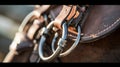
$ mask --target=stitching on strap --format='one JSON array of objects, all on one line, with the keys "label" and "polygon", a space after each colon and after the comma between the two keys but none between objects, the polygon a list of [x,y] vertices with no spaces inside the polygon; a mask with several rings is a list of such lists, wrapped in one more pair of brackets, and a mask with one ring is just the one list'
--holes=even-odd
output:
[{"label": "stitching on strap", "polygon": [[84,37],[84,38],[97,37],[99,36],[96,36],[104,32],[113,27],[116,23],[120,21],[120,18],[118,18],[114,23],[105,29],[97,33],[92,36],[92,35]]}]

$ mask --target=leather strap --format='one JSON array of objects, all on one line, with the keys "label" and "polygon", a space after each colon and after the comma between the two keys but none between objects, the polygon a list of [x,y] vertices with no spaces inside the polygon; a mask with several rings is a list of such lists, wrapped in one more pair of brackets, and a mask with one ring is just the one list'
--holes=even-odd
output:
[{"label": "leather strap", "polygon": [[55,19],[55,23],[54,24],[57,28],[61,29],[62,22],[64,21],[69,14],[71,10],[72,6],[69,6],[63,5],[63,7],[61,11],[57,17]]}]

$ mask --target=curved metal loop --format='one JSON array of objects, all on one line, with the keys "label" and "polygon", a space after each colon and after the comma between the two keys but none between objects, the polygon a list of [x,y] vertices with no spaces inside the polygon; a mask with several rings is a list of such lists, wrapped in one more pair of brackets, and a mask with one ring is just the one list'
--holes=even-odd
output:
[{"label": "curved metal loop", "polygon": [[[78,28],[78,34],[76,40],[73,44],[68,50],[63,53],[60,54],[59,57],[63,57],[69,54],[75,49],[78,44],[80,40],[81,35],[80,37],[80,35],[81,31],[80,26],[79,24],[77,30]],[[54,47],[57,36],[58,38],[58,33],[56,32],[52,42],[52,51],[55,52],[55,48]]]},{"label": "curved metal loop", "polygon": [[[40,40],[39,44],[38,51],[40,57],[43,61],[47,61],[48,62],[54,59],[59,56],[60,52],[61,54],[62,49],[66,42],[67,34],[67,24],[65,22],[62,26],[63,29],[62,34],[62,38],[60,38],[57,49],[52,53],[53,54],[47,57],[44,57],[43,54],[43,47],[46,40],[46,36],[44,34],[47,34],[53,26],[54,21],[49,24],[48,25],[45,29],[44,27],[43,34],[43,35]],[[64,44],[64,45],[63,46],[63,44]]]},{"label": "curved metal loop", "polygon": [[34,16],[37,18],[39,18],[41,13],[35,10],[33,11],[26,16],[24,20],[23,20],[21,25],[20,26],[18,31],[21,32],[22,32],[30,19]]},{"label": "curved metal loop", "polygon": [[25,36],[28,34],[23,33],[25,27],[29,20],[34,16],[39,17],[40,15],[41,14],[36,11],[32,11],[31,13],[26,16],[19,28],[18,33],[16,33],[16,35],[13,41],[12,42],[12,43],[9,47],[10,51],[9,52],[3,61],[4,62],[11,62],[15,60],[13,59],[18,57],[14,57],[17,55],[15,54],[19,54],[23,49],[24,52],[25,49],[33,47],[33,42],[32,44],[31,40],[27,39],[29,38]]},{"label": "curved metal loop", "polygon": [[28,14],[22,22],[22,23],[19,28],[19,32],[22,32],[30,19],[34,16],[37,18],[39,18],[43,12],[45,12],[49,7],[50,9],[50,5],[45,5],[41,6],[37,9]]},{"label": "curved metal loop", "polygon": [[22,23],[19,28],[19,32],[22,32],[24,29],[29,20],[34,16],[37,18],[39,18],[43,12],[45,12],[49,7],[50,9],[50,5],[43,5],[41,6],[37,9],[28,14],[22,22]]}]

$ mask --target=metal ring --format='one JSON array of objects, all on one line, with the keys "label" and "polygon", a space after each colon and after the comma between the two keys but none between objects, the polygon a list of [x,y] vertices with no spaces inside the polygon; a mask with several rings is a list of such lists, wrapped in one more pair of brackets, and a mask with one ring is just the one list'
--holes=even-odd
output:
[{"label": "metal ring", "polygon": [[40,40],[39,44],[38,51],[40,57],[43,61],[47,61],[48,62],[54,59],[59,56],[60,52],[61,54],[63,44],[62,43],[66,40],[67,36],[67,24],[65,22],[62,26],[63,30],[62,34],[62,38],[58,41],[61,41],[57,44],[59,45],[55,51],[54,50],[53,54],[48,57],[44,57],[43,54],[43,47],[46,40],[46,38],[44,34],[44,33],[48,33],[53,26],[54,21],[49,24],[48,25],[46,29],[44,29],[44,31],[43,35]]},{"label": "metal ring", "polygon": [[[73,51],[76,47],[78,44],[80,40],[80,36],[81,38],[80,33],[81,33],[80,24],[78,27],[78,34],[76,40],[73,44],[68,50],[63,53],[60,54],[59,57],[63,57],[67,55]],[[54,46],[55,40],[58,36],[58,33],[56,33],[53,39],[52,44],[52,49],[53,53],[55,50]]]},{"label": "metal ring", "polygon": [[35,10],[28,14],[22,22],[22,24],[20,26],[18,31],[21,32],[22,32],[30,19],[34,16],[37,18],[39,18],[41,14],[41,13],[45,12],[49,7],[50,9],[50,5],[44,5],[42,6],[36,10]]},{"label": "metal ring", "polygon": [[38,19],[41,14],[39,10],[39,12],[35,10],[33,11],[26,16],[24,20],[23,20],[21,25],[20,26],[18,31],[21,32],[23,32],[24,29],[30,19],[34,16],[36,16]]}]

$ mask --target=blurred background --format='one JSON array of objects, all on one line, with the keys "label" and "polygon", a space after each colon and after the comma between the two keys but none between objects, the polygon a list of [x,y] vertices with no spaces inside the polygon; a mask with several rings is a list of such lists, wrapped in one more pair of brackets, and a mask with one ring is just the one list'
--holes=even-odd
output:
[{"label": "blurred background", "polygon": [[11,44],[13,39],[14,39],[15,34],[18,30],[19,27],[21,23],[28,13],[29,13],[34,10],[34,5],[0,5],[0,63],[2,61],[9,50],[9,45]]}]

